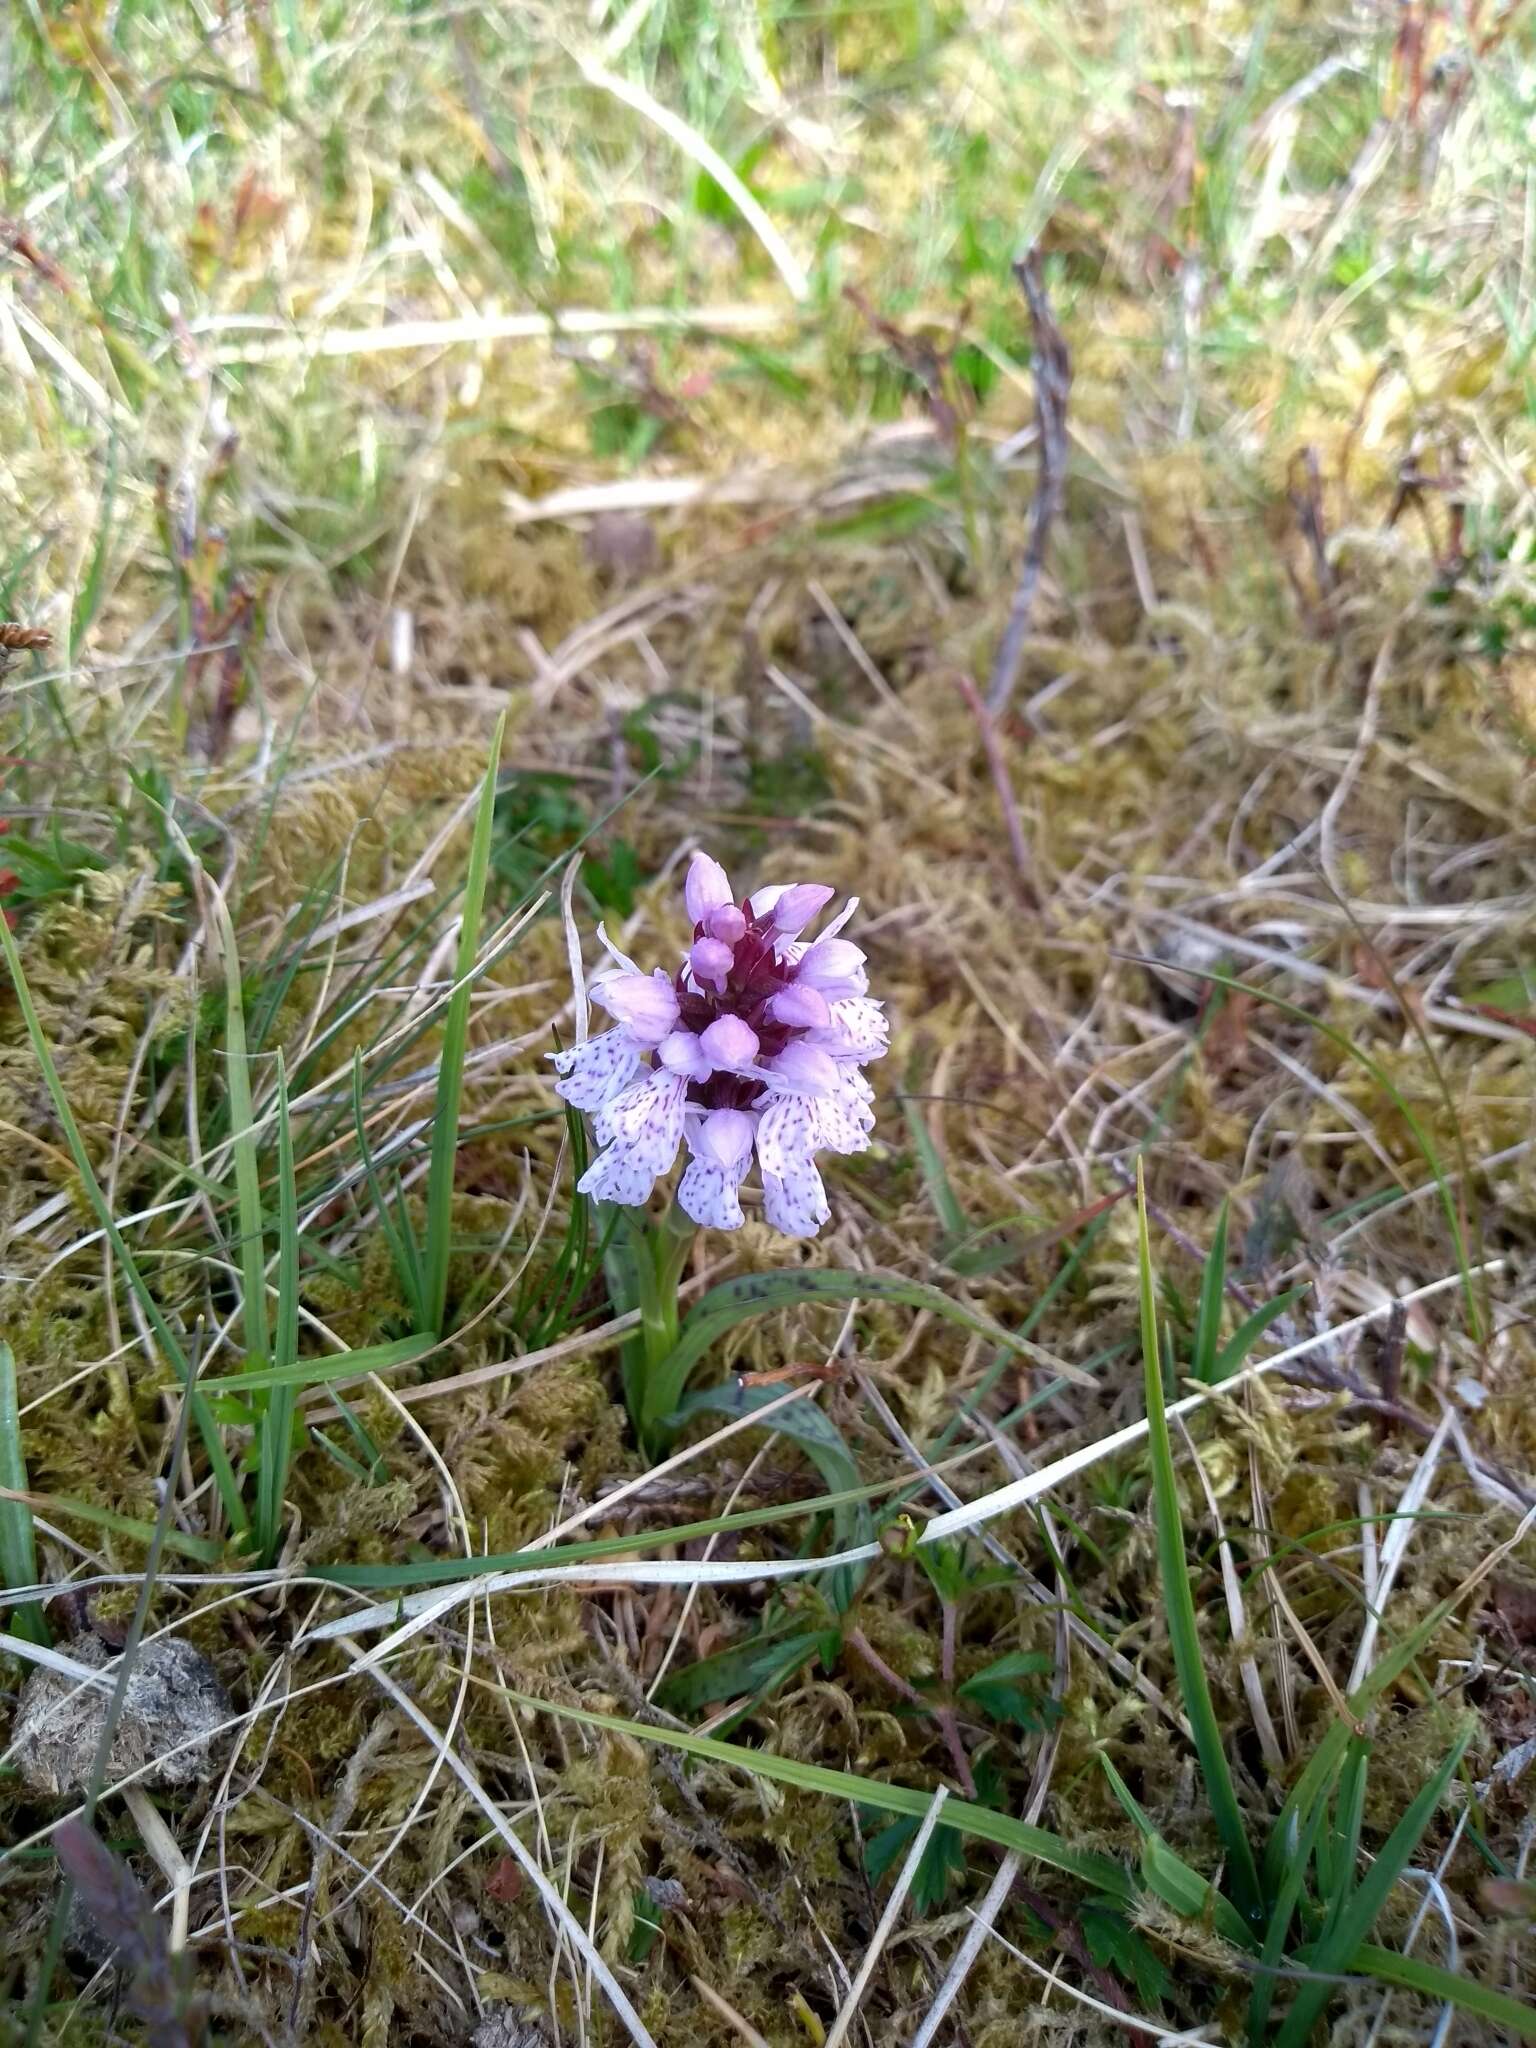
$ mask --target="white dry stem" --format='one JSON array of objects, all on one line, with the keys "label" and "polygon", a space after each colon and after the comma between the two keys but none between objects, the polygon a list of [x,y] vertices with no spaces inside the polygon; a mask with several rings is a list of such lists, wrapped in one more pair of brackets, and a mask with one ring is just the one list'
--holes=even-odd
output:
[{"label": "white dry stem", "polygon": [[1354,1693],[1372,1669],[1383,1614],[1417,1524],[1415,1520],[1428,1495],[1438,1463],[1452,1428],[1451,1412],[1447,1410],[1424,1450],[1408,1485],[1404,1490],[1390,1528],[1381,1544],[1373,1591],[1368,1592],[1366,1617],[1346,1691]]},{"label": "white dry stem", "polygon": [[1278,1774],[1283,1768],[1284,1759],[1265,1697],[1249,1628],[1241,1585],[1217,1498],[1204,1464],[1183,1420],[1179,1418],[1179,1427],[1201,1485],[1216,1533],[1224,1592],[1233,1643],[1238,1652],[1240,1673],[1253,1724],[1267,1766]]},{"label": "white dry stem", "polygon": [[848,2033],[881,1955],[896,1925],[921,1861],[949,1796],[948,1788],[941,1785],[933,1797],[918,1832],[912,1842],[873,1937],[866,1950],[853,1984],[826,2039],[825,2048],[840,2048]]},{"label": "white dry stem", "polygon": [[656,2044],[627,1995],[567,1903],[476,1776],[432,1724],[388,1674],[367,1663],[353,1644],[343,1643],[344,1650],[394,1702],[442,1756],[445,1763],[496,1830],[498,1836],[538,1892],[556,1927],[583,1959],[638,2048],[656,2048]]},{"label": "white dry stem", "polygon": [[[375,1656],[386,1654],[466,1601],[489,1592],[512,1591],[563,1583],[625,1585],[750,1584],[761,1580],[797,1577],[870,1562],[882,1553],[873,1541],[827,1557],[717,1563],[694,1560],[651,1560],[612,1564],[593,1562],[511,1569],[443,1591],[437,1589],[379,1605],[322,1624],[310,1639],[326,1640],[401,1623],[387,1644],[376,1647]],[[928,1522],[917,1537],[918,1544],[943,1541],[1017,1510],[1085,1469],[1141,1442],[1148,1432],[1145,1417],[970,1503],[963,1503]],[[1255,1379],[1375,1322],[1395,1305],[1389,1301],[1331,1330],[1314,1335],[1230,1376],[1219,1388],[1194,1392],[1168,1407],[1170,1419],[1188,1415]],[[1396,1300],[1409,1305],[1462,1284],[1459,1272],[1429,1283]],[[736,1425],[759,1424],[773,1409],[763,1409]],[[1474,1271],[1499,1270],[1505,1261],[1493,1259]],[[657,1470],[666,1471],[684,1460],[686,1451]],[[596,1507],[582,1511],[566,1528],[598,1511]],[[786,1401],[806,1390],[792,1389]],[[650,1483],[654,1472],[634,1484]],[[606,1511],[614,1496],[599,1504]]]}]

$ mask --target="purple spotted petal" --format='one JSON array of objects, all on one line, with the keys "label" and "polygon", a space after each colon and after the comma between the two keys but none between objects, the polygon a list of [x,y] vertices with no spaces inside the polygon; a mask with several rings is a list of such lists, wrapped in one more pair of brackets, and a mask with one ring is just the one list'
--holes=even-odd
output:
[{"label": "purple spotted petal", "polygon": [[641,1050],[631,1033],[620,1025],[582,1044],[549,1055],[561,1078],[556,1082],[556,1093],[579,1110],[595,1112],[629,1083],[640,1066]]},{"label": "purple spotted petal", "polygon": [[821,1178],[813,1162],[806,1160],[797,1163],[784,1176],[763,1170],[764,1217],[771,1227],[790,1237],[813,1237],[829,1218],[830,1212]]}]

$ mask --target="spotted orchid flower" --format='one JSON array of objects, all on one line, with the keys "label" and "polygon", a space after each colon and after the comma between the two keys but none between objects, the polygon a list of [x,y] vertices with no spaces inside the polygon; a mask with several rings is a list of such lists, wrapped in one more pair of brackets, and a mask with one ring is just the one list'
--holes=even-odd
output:
[{"label": "spotted orchid flower", "polygon": [[682,1209],[697,1223],[733,1230],[743,1223],[740,1187],[756,1157],[766,1222],[787,1236],[814,1236],[830,1214],[815,1155],[823,1151],[850,1154],[866,1150],[874,1119],[864,1066],[887,1051],[888,1029],[881,1004],[869,997],[864,953],[840,934],[858,907],[853,898],[816,938],[805,936],[835,892],[812,882],[765,888],[738,903],[723,867],[701,851],[695,854],[684,885],[692,938],[685,960],[671,978],[660,968],[647,975],[598,932],[614,964],[591,988],[592,999],[617,1020],[611,1029],[554,1056],[558,1094],[589,1115],[601,1149],[578,1185],[595,1198],[638,1207],[686,1146],[688,1161],[676,1193]]}]

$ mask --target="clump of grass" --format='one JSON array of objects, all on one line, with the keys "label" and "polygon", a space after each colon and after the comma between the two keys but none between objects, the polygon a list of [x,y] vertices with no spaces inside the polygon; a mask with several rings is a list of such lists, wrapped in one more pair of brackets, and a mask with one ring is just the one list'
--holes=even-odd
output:
[{"label": "clump of grass", "polygon": [[[1515,17],[1351,27],[1284,5],[1256,24],[1204,10],[760,9],[731,23],[677,0],[572,25],[553,9],[432,16],[299,4],[271,13],[20,20],[2,255],[3,617],[28,623],[5,682],[10,1008],[0,1019],[1,1220],[0,1551],[11,1672],[69,1629],[121,1630],[161,1527],[152,1627],[184,1631],[215,1657],[243,1716],[228,1773],[162,1815],[190,1869],[187,1973],[204,1999],[278,2036],[463,2039],[480,2010],[689,2043],[817,2033],[1162,2028],[1362,2039],[1450,2002],[1473,2028],[1522,2035],[1523,1923],[1490,1920],[1480,1882],[1518,1883],[1523,1847],[1507,1784],[1531,1682],[1517,1590],[1529,1568],[1531,1141],[1529,342]],[[666,1381],[628,1393],[595,1221],[573,1194],[585,1137],[551,1099],[540,1058],[571,1029],[560,876],[636,948],[661,947],[676,860],[702,835],[748,874],[802,858],[855,890],[893,1016],[904,1113],[835,1182],[836,1228],[793,1261],[755,1230],[694,1250]],[[1072,358],[1069,476],[1013,699],[990,749],[955,677],[985,675],[1008,613],[1034,474],[1029,330],[1008,266],[1034,243]],[[0,1779],[18,1974],[0,1996],[62,2033],[83,1978],[45,1971],[58,1813]]]}]

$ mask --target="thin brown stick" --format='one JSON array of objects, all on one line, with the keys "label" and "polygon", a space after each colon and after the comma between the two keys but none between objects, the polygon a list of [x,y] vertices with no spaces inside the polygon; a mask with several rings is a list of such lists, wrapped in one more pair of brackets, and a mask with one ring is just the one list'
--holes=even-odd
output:
[{"label": "thin brown stick", "polygon": [[1045,291],[1038,249],[1033,249],[1013,268],[1028,305],[1033,339],[1033,369],[1039,442],[1039,468],[1019,581],[989,682],[987,707],[993,718],[1000,718],[1006,711],[1013,692],[1043,568],[1051,527],[1062,506],[1067,460],[1067,406],[1072,374],[1071,358]]},{"label": "thin brown stick", "polygon": [[1002,812],[1013,858],[1023,892],[1033,907],[1039,907],[1040,898],[1034,880],[1033,862],[1025,837],[1008,769],[997,734],[996,725],[972,678],[962,671],[957,673],[958,685],[976,721]]}]

